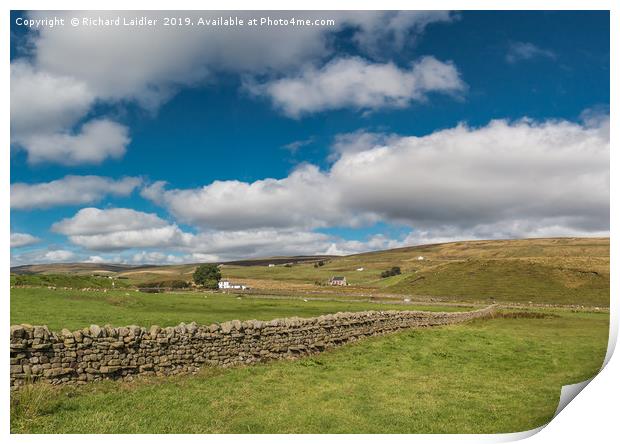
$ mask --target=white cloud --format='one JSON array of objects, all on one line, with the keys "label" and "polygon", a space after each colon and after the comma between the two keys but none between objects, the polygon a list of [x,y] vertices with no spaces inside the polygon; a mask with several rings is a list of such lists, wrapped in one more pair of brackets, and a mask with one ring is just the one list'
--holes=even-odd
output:
[{"label": "white cloud", "polygon": [[97,255],[91,255],[86,259],[82,262],[91,263],[105,263],[107,262],[105,258],[101,256]]},{"label": "white cloud", "polygon": [[[321,19],[335,19],[334,26],[256,26],[232,27],[226,26],[118,27],[92,26],[41,28],[32,39],[34,62],[39,69],[56,75],[73,77],[84,83],[99,97],[105,100],[133,99],[148,107],[153,107],[165,100],[179,87],[193,85],[217,71],[255,73],[281,72],[331,54],[330,35],[348,28],[353,30],[353,40],[364,50],[372,50],[386,40],[397,49],[414,40],[432,22],[451,22],[455,17],[451,12],[439,11],[422,12],[408,11],[361,12],[351,11],[329,12],[299,11],[294,14],[296,18]],[[207,20],[233,16],[246,20],[268,16],[272,19],[291,19],[289,11],[249,12],[204,11],[196,12],[188,11],[183,14],[195,22],[200,18]],[[75,12],[54,11],[55,16],[84,18],[88,17],[117,18],[118,12],[89,11]],[[161,21],[170,15],[166,12],[144,11],[140,14]],[[36,11],[29,14],[35,18],[46,18],[50,13]],[[119,15],[132,18],[135,14],[127,12]]]},{"label": "white cloud", "polygon": [[484,224],[478,224],[472,227],[463,228],[457,225],[442,225],[411,231],[401,242],[401,246],[440,243],[468,240],[501,239],[536,238],[563,237],[608,237],[610,232],[606,229],[597,230],[583,229],[568,218],[549,218],[542,221],[536,220],[521,219]]},{"label": "white cloud", "polygon": [[10,237],[10,248],[16,248],[31,245],[40,242],[40,239],[34,236],[27,233],[15,233],[11,232]]},{"label": "white cloud", "polygon": [[95,102],[96,96],[85,83],[69,75],[58,75],[43,71],[22,60],[17,60],[11,64],[11,141],[18,148],[26,151],[30,163],[50,162],[71,165],[89,163],[99,163],[109,157],[117,158],[123,155],[129,142],[128,130],[125,126],[107,119],[92,120],[83,124],[79,131],[73,133],[72,128],[86,115]]},{"label": "white cloud", "polygon": [[59,249],[60,250],[53,250],[46,252],[43,256],[43,260],[51,262],[65,262],[75,258],[75,254],[71,251]]},{"label": "white cloud", "polygon": [[31,250],[24,252],[11,252],[10,261],[12,267],[15,266],[30,264],[67,262],[72,261],[78,261],[83,258],[71,251],[62,249],[54,249],[48,248],[44,249]]},{"label": "white cloud", "polygon": [[179,263],[183,262],[183,258],[172,254],[169,254],[156,251],[143,251],[133,255],[131,259],[132,262],[138,264],[168,264]]},{"label": "white cloud", "polygon": [[[137,27],[84,27],[42,28],[33,40],[36,67],[58,75],[72,76],[82,81],[103,100],[134,100],[147,108],[154,109],[169,98],[180,87],[196,85],[217,71],[236,72],[263,72],[290,68],[307,59],[325,55],[327,50],[324,34],[330,29],[317,27],[282,28],[206,26],[183,27],[179,26]],[[84,18],[88,17],[117,18],[119,12],[54,12],[60,16]],[[200,18],[210,20],[230,14],[220,11],[184,12],[184,16],[196,21]],[[149,11],[140,14],[161,21],[169,13]],[[257,13],[235,12],[231,14],[242,18],[255,17]],[[291,14],[272,11],[268,14],[273,18],[287,17]],[[32,16],[43,17],[49,14],[44,12],[32,12]],[[122,17],[134,17],[133,13],[124,13]],[[271,50],[277,45],[278,51]],[[83,63],[86,58],[90,63]]]},{"label": "white cloud", "polygon": [[73,125],[87,112],[94,102],[95,96],[84,83],[70,76],[57,76],[45,71],[38,70],[27,62],[19,60],[11,64],[11,139],[19,141],[33,133],[42,133],[51,134]]},{"label": "white cloud", "polygon": [[[524,236],[547,232],[562,233],[600,233],[609,230],[609,141],[608,124],[602,118],[597,126],[560,121],[537,122],[524,119],[514,122],[496,120],[479,129],[461,125],[420,137],[367,137],[362,133],[338,139],[338,157],[327,172],[310,165],[303,165],[284,179],[265,179],[250,183],[235,181],[218,181],[201,188],[166,190],[162,182],[143,189],[142,195],[163,206],[181,221],[204,228],[228,231],[266,229],[309,229],[336,225],[352,226],[379,221],[408,225],[418,230],[447,226],[465,232],[499,224],[505,228],[510,221],[521,221],[518,227],[511,230],[492,228],[498,233],[513,233]],[[352,150],[346,147],[347,139],[356,146]]]},{"label": "white cloud", "polygon": [[506,61],[511,64],[540,57],[541,58],[545,58],[554,60],[558,57],[553,51],[541,48],[529,42],[512,42],[509,47],[506,57]]},{"label": "white cloud", "polygon": [[216,181],[202,188],[185,190],[165,190],[164,183],[158,182],[142,190],[142,196],[161,204],[180,221],[209,228],[225,230],[238,230],[262,228],[319,227],[339,222],[345,215],[346,209],[339,207],[340,196],[337,190],[332,189],[328,177],[314,165],[303,165],[284,179],[265,179],[250,183],[238,181]]},{"label": "white cloud", "polygon": [[[99,163],[108,158],[120,158],[124,153],[130,138],[125,127],[106,118],[84,123],[94,104],[117,105],[133,102],[153,112],[180,89],[215,81],[218,73],[234,73],[252,77],[259,75],[270,77],[296,70],[303,64],[325,59],[333,53],[331,43],[333,34],[348,29],[352,31],[352,41],[368,53],[385,53],[377,50],[389,41],[389,46],[399,49],[407,43],[411,43],[432,22],[450,22],[455,16],[448,12],[364,12],[346,11],[328,12],[296,12],[296,18],[319,19],[333,19],[337,22],[332,26],[229,27],[225,26],[119,27],[114,26],[42,27],[27,36],[28,57],[11,62],[11,140],[16,148],[27,150],[29,162],[47,162],[74,165],[86,163]],[[244,19],[260,17],[265,13],[247,12],[184,12],[187,18],[210,20],[222,17],[234,16]],[[74,18],[117,18],[119,12],[91,11],[54,11],[55,17]],[[168,13],[149,11],[140,13],[161,22]],[[268,11],[272,19],[290,19],[290,12]],[[41,19],[50,16],[48,12],[34,11],[27,14],[32,18]],[[134,18],[135,14],[127,11],[120,16]],[[82,122],[81,131],[75,127]]]},{"label": "white cloud", "polygon": [[[225,231],[205,230],[196,234],[184,232],[174,224],[170,224],[156,215],[125,208],[108,209],[84,208],[70,218],[64,219],[52,226],[52,231],[68,236],[70,242],[91,251],[119,251],[122,255],[115,258],[100,255],[80,256],[86,262],[154,263],[205,262],[221,261],[252,257],[264,257],[278,255],[324,254],[330,251],[364,251],[370,249],[368,243],[353,241],[343,241],[326,234],[296,229],[260,229]],[[50,256],[46,252],[36,255],[14,257],[13,262],[36,261],[49,261]],[[387,240],[379,242],[378,238],[372,241],[372,246],[387,245]],[[147,249],[132,253],[131,249]],[[166,248],[165,252],[153,249]]]},{"label": "white cloud", "polygon": [[550,122],[538,123],[522,120],[517,122],[494,121],[485,127],[476,129],[462,125],[423,137],[405,137],[386,146],[379,146],[366,151],[343,155],[332,167],[330,174],[346,201],[346,205],[354,211],[370,211],[382,219],[422,226],[450,223],[463,227],[486,223],[523,218],[534,219],[542,223],[546,218],[573,218],[573,225],[580,224],[582,229],[605,230],[609,223],[609,136],[595,129],[567,122]]},{"label": "white cloud", "polygon": [[418,36],[422,34],[429,25],[435,23],[448,23],[458,19],[457,15],[449,11],[385,11],[381,13],[381,20],[377,20],[377,15],[365,13],[351,14],[350,20],[357,29],[352,38],[361,49],[374,57],[380,57],[387,51],[399,51],[409,43],[415,42]]},{"label": "white cloud", "polygon": [[77,134],[67,133],[58,133],[52,134],[38,133],[22,138],[19,143],[28,153],[28,162],[33,163],[51,162],[66,165],[91,164],[98,164],[109,158],[119,158],[123,156],[130,141],[127,127],[107,119],[99,119],[86,122]]},{"label": "white cloud", "polygon": [[358,57],[340,58],[332,60],[320,69],[310,66],[303,69],[299,75],[292,77],[286,77],[263,84],[248,84],[248,88],[252,93],[269,97],[277,108],[281,109],[286,115],[296,118],[306,114],[327,110],[351,107],[355,109],[368,110],[390,107],[404,107],[415,101],[422,101],[426,99],[427,94],[432,92],[453,94],[466,88],[455,66],[449,62],[442,62],[428,55],[415,62],[407,69],[402,69],[392,63],[373,63]]},{"label": "white cloud", "polygon": [[314,137],[309,137],[309,138],[301,140],[297,140],[289,143],[281,147],[285,149],[294,155],[302,148],[305,147],[314,143]]},{"label": "white cloud", "polygon": [[125,208],[118,208],[101,210],[96,208],[83,208],[72,217],[62,220],[52,225],[52,231],[68,236],[71,242],[75,244],[91,250],[107,251],[134,248],[158,247],[182,245],[190,235],[182,232],[176,225],[170,224],[156,215]]},{"label": "white cloud", "polygon": [[80,176],[68,175],[63,178],[49,182],[29,184],[25,183],[11,183],[11,209],[23,209],[46,208],[57,206],[85,204],[93,203],[103,199],[106,195],[127,196],[137,187],[141,184],[141,178],[127,177],[117,180],[106,177],[96,176]]}]

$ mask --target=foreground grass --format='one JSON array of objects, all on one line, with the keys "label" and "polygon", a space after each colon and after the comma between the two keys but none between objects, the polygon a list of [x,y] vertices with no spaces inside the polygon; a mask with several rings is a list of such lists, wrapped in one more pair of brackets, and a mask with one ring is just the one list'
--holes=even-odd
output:
[{"label": "foreground grass", "polygon": [[297,361],[278,362],[231,369],[206,369],[200,375],[165,378],[147,378],[133,383],[107,382],[74,388],[54,389],[41,383],[12,399],[11,430],[15,433],[233,433],[489,433],[522,431],[542,425],[551,418],[557,406],[561,386],[589,378],[597,372],[604,358],[608,333],[607,314],[563,313],[556,317],[543,319],[499,318],[434,329],[416,330],[370,339]]},{"label": "foreground grass", "polygon": [[27,323],[35,325],[46,325],[55,331],[62,328],[77,329],[93,324],[118,326],[131,325],[148,326],[152,325],[171,326],[194,321],[200,324],[207,324],[237,319],[244,320],[251,319],[268,320],[276,318],[297,316],[310,317],[341,311],[386,310],[395,310],[399,309],[441,311],[463,311],[467,308],[457,307],[399,305],[355,302],[286,300],[238,298],[234,296],[211,293],[178,293],[148,294],[131,291],[84,292],[76,290],[49,290],[45,288],[13,288],[11,292],[11,324]]}]

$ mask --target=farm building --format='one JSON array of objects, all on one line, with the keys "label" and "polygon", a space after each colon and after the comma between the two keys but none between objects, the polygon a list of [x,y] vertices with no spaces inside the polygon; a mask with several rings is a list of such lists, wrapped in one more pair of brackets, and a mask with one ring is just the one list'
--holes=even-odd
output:
[{"label": "farm building", "polygon": [[342,276],[343,277],[337,276],[333,276],[329,281],[329,285],[336,286],[346,286],[347,284],[346,277]]},{"label": "farm building", "polygon": [[248,287],[246,285],[238,283],[233,283],[228,280],[220,280],[218,283],[218,288],[221,289],[237,289],[246,290]]}]

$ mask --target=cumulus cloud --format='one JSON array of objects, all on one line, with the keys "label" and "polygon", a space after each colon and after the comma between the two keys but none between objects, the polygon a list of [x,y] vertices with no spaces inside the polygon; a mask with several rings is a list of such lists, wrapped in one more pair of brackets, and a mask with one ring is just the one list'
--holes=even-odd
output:
[{"label": "cumulus cloud", "polygon": [[553,51],[541,48],[529,42],[512,42],[509,46],[506,56],[506,61],[511,64],[536,58],[545,58],[554,60],[558,57]]},{"label": "cumulus cloud", "polygon": [[11,64],[11,139],[16,140],[21,140],[34,132],[49,134],[73,125],[84,115],[93,104],[95,96],[84,83],[77,80],[71,76],[58,76],[45,71],[38,70],[25,61],[19,60]]},{"label": "cumulus cloud", "polygon": [[40,242],[40,239],[34,236],[27,233],[15,233],[11,232],[10,237],[10,248],[16,248],[31,245]]},{"label": "cumulus cloud", "polygon": [[172,254],[164,253],[156,251],[141,251],[141,252],[134,254],[131,259],[132,262],[138,264],[166,264],[179,263],[183,262],[183,258]]},{"label": "cumulus cloud", "polygon": [[65,262],[75,258],[75,254],[71,251],[59,249],[60,250],[52,250],[47,252],[43,255],[43,259],[50,262]]},{"label": "cumulus cloud", "polygon": [[107,262],[105,258],[101,256],[97,255],[90,255],[87,259],[83,260],[83,262],[90,263],[105,263]]},{"label": "cumulus cloud", "polygon": [[99,163],[109,157],[117,158],[123,155],[129,142],[128,130],[125,126],[107,119],[92,120],[87,122],[76,132],[71,129],[83,118],[94,104],[96,96],[84,82],[68,75],[56,75],[36,68],[21,59],[11,63],[11,141],[17,147],[26,151],[30,163],[50,162],[71,165],[89,163]]},{"label": "cumulus cloud", "polygon": [[358,57],[340,58],[332,60],[320,69],[310,66],[303,69],[299,75],[292,77],[286,77],[263,84],[248,84],[248,89],[254,94],[267,96],[275,106],[291,117],[327,110],[351,107],[355,109],[368,110],[390,107],[404,107],[415,101],[423,101],[431,92],[453,94],[461,91],[466,87],[453,63],[440,61],[428,55],[415,62],[408,69],[401,69],[393,63],[373,63]]},{"label": "cumulus cloud", "polygon": [[[178,226],[169,223],[154,214],[123,208],[108,209],[84,208],[70,218],[63,219],[52,226],[52,231],[68,236],[70,242],[89,251],[108,252],[117,251],[121,254],[113,258],[109,256],[81,254],[81,260],[89,262],[153,263],[208,262],[230,260],[251,257],[263,257],[279,255],[334,254],[338,251],[354,252],[367,250],[380,245],[397,245],[387,243],[389,240],[378,237],[367,242],[355,241],[344,241],[333,236],[308,230],[274,228],[224,231],[207,229],[194,233],[184,232]],[[37,255],[28,257],[31,261],[48,262],[51,257],[45,251]],[[26,255],[13,258],[13,263],[26,261]],[[131,254],[132,249],[141,249]],[[165,248],[165,253],[159,250]]]},{"label": "cumulus cloud", "polygon": [[[425,136],[369,136],[359,133],[338,138],[337,158],[326,172],[313,165],[303,165],[283,179],[265,179],[249,183],[237,181],[218,181],[197,189],[166,189],[164,183],[156,183],[144,189],[141,195],[161,205],[182,221],[202,228],[229,231],[275,228],[282,229],[309,229],[335,225],[352,226],[379,221],[402,224],[427,232],[435,227],[449,227],[462,233],[471,232],[525,236],[541,233],[603,233],[609,230],[609,125],[601,118],[597,126],[561,121],[537,122],[523,118],[517,121],[495,120],[482,127],[473,128],[463,124]],[[346,147],[347,139],[356,146],[350,149]],[[509,230],[510,221],[521,221]]]},{"label": "cumulus cloud", "polygon": [[103,209],[93,208],[83,208],[72,217],[61,220],[52,226],[52,231],[68,236],[71,242],[88,249],[101,251],[151,247],[174,246],[184,244],[188,235],[184,233],[174,224],[170,224],[155,214],[142,212],[124,208]]},{"label": "cumulus cloud", "polygon": [[[376,49],[387,46],[397,49],[413,41],[430,23],[451,21],[455,16],[448,12],[366,12],[344,11],[327,13],[310,11],[295,13],[298,19],[334,19],[336,24],[328,26],[229,27],[212,25],[195,27],[180,26],[149,28],[92,26],[41,28],[27,36],[28,56],[12,61],[11,68],[11,140],[15,147],[27,151],[29,161],[68,164],[99,163],[108,158],[117,158],[123,155],[129,140],[127,128],[106,118],[86,123],[80,129],[75,126],[83,122],[96,104],[115,105],[133,102],[153,112],[180,89],[215,81],[218,73],[233,73],[251,77],[280,75],[296,70],[303,64],[325,59],[335,52],[331,45],[333,34],[350,29],[352,43],[368,53],[382,54]],[[202,11],[183,14],[196,22],[200,18],[206,22],[233,15],[245,20],[258,17],[256,12],[208,12]],[[116,18],[119,12],[91,11],[54,11],[55,16],[70,19]],[[290,12],[269,11],[270,19],[290,19]],[[165,12],[150,11],[141,13],[162,23]],[[50,13],[39,11],[28,12],[33,19],[46,18]],[[134,14],[128,12],[120,15],[132,18]]]},{"label": "cumulus cloud", "polygon": [[71,251],[63,249],[46,248],[48,249],[39,249],[22,252],[11,252],[10,261],[12,266],[16,266],[28,264],[50,263],[67,262],[80,261],[78,260],[84,259],[79,255]]},{"label": "cumulus cloud", "polygon": [[99,119],[88,122],[82,126],[79,132],[75,134],[69,133],[59,133],[51,134],[37,133],[23,138],[19,143],[28,152],[28,162],[33,163],[51,162],[66,165],[91,164],[98,164],[108,158],[119,158],[123,156],[130,141],[127,127],[107,119]]},{"label": "cumulus cloud", "polygon": [[11,183],[11,208],[23,210],[39,208],[47,208],[57,206],[87,204],[96,202],[102,199],[108,194],[118,196],[127,196],[137,187],[141,184],[141,178],[127,177],[117,180],[106,177],[89,175],[85,176],[68,175],[61,179],[48,182],[30,184],[26,183]]},{"label": "cumulus cloud", "polygon": [[340,196],[338,190],[332,189],[329,178],[314,165],[304,165],[284,179],[265,179],[250,183],[238,181],[217,181],[198,189],[179,190],[179,189],[166,190],[164,182],[157,182],[143,189],[140,195],[163,206],[180,221],[213,229],[228,230],[237,230],[263,228],[284,228],[291,227],[314,228],[340,222],[345,215],[346,209],[340,208],[339,202]]},{"label": "cumulus cloud", "polygon": [[[70,76],[84,82],[99,97],[106,99],[134,99],[147,106],[155,106],[165,100],[180,86],[192,85],[217,71],[260,73],[286,71],[308,61],[327,56],[332,52],[329,36],[348,28],[353,31],[353,39],[363,50],[375,47],[382,41],[389,40],[390,45],[399,44],[399,48],[419,35],[430,23],[451,21],[455,16],[449,12],[384,11],[376,12],[337,11],[333,12],[299,11],[294,15],[301,19],[335,19],[333,26],[230,27],[220,26],[139,28],[125,27],[69,27],[41,28],[32,40],[36,66],[45,71],[63,76]],[[263,16],[255,12],[189,11],[183,14],[195,22],[201,17],[205,22],[223,17],[235,16],[246,20]],[[70,12],[56,11],[54,15],[82,18],[92,17],[116,18],[119,12]],[[291,19],[290,12],[268,11],[271,19]],[[140,14],[162,22],[165,12],[149,11]],[[45,12],[30,12],[34,18],[44,18],[49,14]],[[133,17],[133,13],[124,13],[124,17]]]}]

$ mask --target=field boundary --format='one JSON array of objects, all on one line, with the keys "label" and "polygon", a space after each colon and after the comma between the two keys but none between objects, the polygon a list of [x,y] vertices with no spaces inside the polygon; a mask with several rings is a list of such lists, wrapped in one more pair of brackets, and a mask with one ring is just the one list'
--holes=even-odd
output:
[{"label": "field boundary", "polygon": [[11,389],[32,382],[39,381],[55,384],[80,384],[105,379],[130,379],[143,375],[169,375],[181,373],[195,373],[202,366],[218,366],[225,367],[307,355],[367,337],[381,335],[405,329],[447,325],[493,316],[497,306],[492,305],[478,310],[461,312],[386,311],[345,312],[310,318],[288,318],[265,321],[252,320],[244,321],[235,320],[212,325],[181,324],[174,327],[161,328],[157,326],[100,327],[95,325],[76,331],[65,329],[58,333],[50,331],[46,326],[11,325],[11,360],[10,375]]}]

